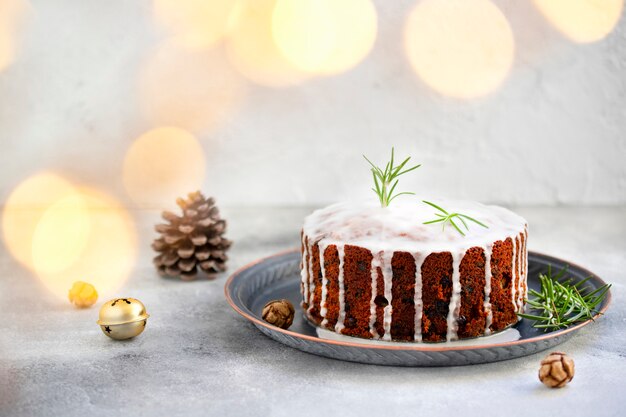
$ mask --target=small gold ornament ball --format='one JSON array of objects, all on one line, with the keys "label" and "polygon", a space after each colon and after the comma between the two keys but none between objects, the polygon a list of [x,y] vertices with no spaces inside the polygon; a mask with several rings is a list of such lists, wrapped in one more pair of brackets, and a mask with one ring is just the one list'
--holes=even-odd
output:
[{"label": "small gold ornament ball", "polygon": [[539,370],[539,379],[547,386],[551,388],[560,388],[564,386],[573,379],[575,371],[574,361],[567,355],[561,352],[553,352],[541,361],[541,366]]},{"label": "small gold ornament ball", "polygon": [[288,300],[283,299],[279,300],[274,300],[267,303],[262,310],[262,318],[267,322],[283,329],[288,329],[294,321],[295,310],[292,304]]},{"label": "small gold ornament ball", "polygon": [[137,336],[142,333],[145,328],[149,316],[146,311],[145,306],[139,300],[132,298],[118,298],[106,302],[101,308],[99,314],[99,319],[97,322],[104,334],[113,339],[120,340],[128,339]]},{"label": "small gold ornament ball", "polygon": [[92,306],[97,300],[98,294],[94,286],[88,283],[80,281],[76,281],[71,288],[68,293],[68,298],[71,303],[80,308],[84,308]]}]

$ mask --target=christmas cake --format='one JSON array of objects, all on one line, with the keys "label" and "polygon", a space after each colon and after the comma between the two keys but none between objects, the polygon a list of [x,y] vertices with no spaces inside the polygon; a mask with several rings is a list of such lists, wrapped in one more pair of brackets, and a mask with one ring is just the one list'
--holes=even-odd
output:
[{"label": "christmas cake", "polygon": [[316,325],[342,334],[361,338],[416,342],[438,342],[482,336],[502,330],[518,321],[516,313],[522,311],[527,291],[527,223],[523,218],[505,208],[472,202],[432,200],[451,212],[464,214],[451,223],[432,219],[443,219],[432,206],[412,199],[403,199],[385,207],[372,203],[339,203],[316,211],[306,218],[302,231],[301,291],[303,299],[302,304],[306,317]]}]

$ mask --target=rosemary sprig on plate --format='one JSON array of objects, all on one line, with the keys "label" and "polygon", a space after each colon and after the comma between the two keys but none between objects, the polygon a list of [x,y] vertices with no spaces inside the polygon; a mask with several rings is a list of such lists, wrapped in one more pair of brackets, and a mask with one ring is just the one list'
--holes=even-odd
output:
[{"label": "rosemary sprig on plate", "polygon": [[445,224],[450,223],[461,235],[465,236],[465,233],[461,229],[455,222],[454,219],[456,218],[460,221],[467,231],[469,230],[466,220],[473,222],[485,228],[488,228],[488,226],[481,222],[467,215],[460,213],[450,213],[441,207],[431,202],[423,200],[423,203],[427,204],[434,208],[438,210],[435,214],[438,218],[428,221],[427,221],[422,224],[427,224],[442,223],[442,232],[445,228]]},{"label": "rosemary sprig on plate", "polygon": [[584,284],[591,278],[589,277],[573,285],[572,279],[562,280],[568,267],[565,267],[553,276],[550,264],[547,271],[539,275],[540,285],[540,291],[530,289],[529,293],[535,298],[526,300],[533,314],[518,313],[519,317],[534,321],[533,327],[542,329],[546,331],[556,330],[569,327],[571,325],[593,319],[594,315],[600,312],[596,309],[608,292],[612,284],[606,284],[594,290]]},{"label": "rosemary sprig on plate", "polygon": [[394,191],[399,181],[397,178],[402,175],[419,168],[421,164],[405,169],[406,165],[410,159],[410,157],[408,157],[401,163],[397,166],[394,166],[394,149],[392,146],[391,155],[391,160],[386,165],[384,170],[380,168],[373,163],[364,155],[363,156],[370,165],[375,187],[372,189],[377,195],[383,208],[388,206],[395,198],[401,195],[412,195],[415,193],[409,192],[401,192],[394,195]]}]

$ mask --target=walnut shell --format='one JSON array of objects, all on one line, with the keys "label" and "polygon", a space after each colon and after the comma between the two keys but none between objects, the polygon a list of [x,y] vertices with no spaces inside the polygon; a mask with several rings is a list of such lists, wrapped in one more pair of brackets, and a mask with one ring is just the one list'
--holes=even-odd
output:
[{"label": "walnut shell", "polygon": [[288,329],[294,321],[295,310],[292,304],[288,300],[283,299],[279,300],[274,300],[267,303],[262,310],[262,318],[267,322],[283,329]]},{"label": "walnut shell", "polygon": [[563,352],[553,352],[541,361],[541,366],[539,370],[539,379],[547,386],[551,388],[561,388],[571,381],[574,377],[575,369],[574,361]]}]

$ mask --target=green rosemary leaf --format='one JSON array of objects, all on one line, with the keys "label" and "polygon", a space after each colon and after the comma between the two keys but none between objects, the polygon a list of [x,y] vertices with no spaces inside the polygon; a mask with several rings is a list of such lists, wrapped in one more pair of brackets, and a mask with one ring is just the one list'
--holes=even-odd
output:
[{"label": "green rosemary leaf", "polygon": [[573,278],[564,278],[568,267],[562,268],[558,273],[554,273],[550,264],[545,273],[539,273],[540,291],[530,289],[528,293],[535,298],[526,300],[528,307],[534,313],[518,313],[519,317],[533,321],[533,326],[545,331],[562,329],[581,322],[594,319],[594,315],[599,313],[595,308],[605,299],[611,285],[606,284],[592,291],[587,284],[591,276],[577,283],[573,283]]},{"label": "green rosemary leaf", "polygon": [[461,221],[464,226],[465,226],[466,230],[469,230],[469,228],[467,224],[463,218],[459,215],[456,217]]},{"label": "green rosemary leaf", "polygon": [[445,221],[445,218],[440,218],[442,219],[437,219],[422,223],[425,224],[431,224]]},{"label": "green rosemary leaf", "polygon": [[439,210],[445,214],[448,215],[448,212],[439,206],[433,203],[428,201],[422,200],[422,202],[435,208]]},{"label": "green rosemary leaf", "polygon": [[403,192],[399,193],[390,198],[388,201],[390,203],[397,197],[403,195],[415,195],[415,193],[411,192]]},{"label": "green rosemary leaf", "polygon": [[[448,218],[448,219],[450,223],[461,235],[465,236],[465,235],[461,229],[457,226],[452,217],[454,216]],[[444,228],[445,226],[445,221],[444,223]]]},{"label": "green rosemary leaf", "polygon": [[580,288],[590,280],[591,276],[589,276],[587,277],[581,281],[573,285],[573,287],[581,289]]},{"label": "green rosemary leaf", "polygon": [[407,157],[399,166],[395,166],[395,150],[392,146],[390,160],[386,163],[384,171],[364,155],[363,156],[370,166],[373,175],[374,185],[375,183],[374,192],[376,193],[383,208],[388,206],[396,197],[403,195],[411,195],[414,193],[404,192],[394,194],[400,176],[416,169],[420,167],[420,164],[409,168],[405,168],[411,157]]},{"label": "green rosemary leaf", "polygon": [[591,298],[596,296],[596,294],[597,294],[603,297],[605,292],[607,292],[609,288],[605,286],[601,286],[603,287],[600,287],[586,295],[587,298]]},{"label": "green rosemary leaf", "polygon": [[524,318],[526,318],[532,320],[544,320],[545,318],[545,316],[530,315],[531,314],[522,313],[518,313],[518,316]]},{"label": "green rosemary leaf", "polygon": [[[399,175],[399,173],[406,164],[410,159],[410,157],[408,157],[397,167],[396,167],[392,173],[392,175],[397,176]],[[414,166],[413,168],[415,168]]]},{"label": "green rosemary leaf", "polygon": [[379,168],[364,155],[363,156],[365,159],[371,166],[373,170],[379,170]]},{"label": "green rosemary leaf", "polygon": [[400,180],[396,180],[392,187],[391,188],[389,192],[389,195],[393,195],[393,191],[394,191],[399,181]]},{"label": "green rosemary leaf", "polygon": [[549,323],[545,323],[547,324],[538,324],[533,327],[540,328],[547,330],[549,329],[552,330],[559,330],[559,329],[567,327],[567,325],[561,323],[555,324]]},{"label": "green rosemary leaf", "polygon": [[527,300],[527,303],[530,305],[539,309],[545,306],[541,303],[534,300]]},{"label": "green rosemary leaf", "polygon": [[376,190],[375,191],[378,195],[380,192],[380,188],[378,180],[376,175],[374,171],[372,171],[373,175],[373,178]]},{"label": "green rosemary leaf", "polygon": [[469,216],[462,214],[457,214],[461,217],[463,217],[483,227],[488,228],[488,226],[487,226],[481,222]]},{"label": "green rosemary leaf", "polygon": [[[417,164],[419,165],[414,166],[403,171],[398,173],[397,176],[399,176],[405,174],[414,170],[422,166],[420,165],[422,164]],[[407,160],[408,162],[408,159]]]},{"label": "green rosemary leaf", "polygon": [[[469,227],[466,221],[466,219],[475,223],[483,227],[488,228],[488,226],[473,218],[464,214],[458,213],[450,213],[443,208],[434,203],[430,202],[431,201],[422,200],[422,202],[432,207],[441,212],[441,213],[434,212],[434,215],[439,217],[443,219],[443,223],[442,230],[445,230],[445,226],[448,222],[452,226],[463,236],[465,236],[465,234],[458,225],[454,221],[454,217],[461,221],[466,230],[469,231]],[[431,224],[435,222],[431,220],[423,223],[424,224]]]}]

